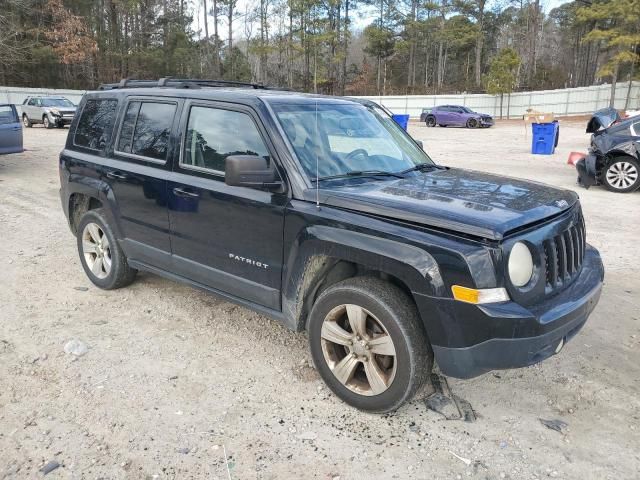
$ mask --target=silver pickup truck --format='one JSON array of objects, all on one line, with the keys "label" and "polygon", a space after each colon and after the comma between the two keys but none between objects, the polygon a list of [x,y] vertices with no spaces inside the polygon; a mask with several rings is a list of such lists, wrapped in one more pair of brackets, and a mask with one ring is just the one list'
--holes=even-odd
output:
[{"label": "silver pickup truck", "polygon": [[46,129],[56,127],[61,128],[71,123],[75,115],[76,107],[71,101],[64,97],[44,96],[39,97],[27,97],[22,104],[22,121],[25,127],[30,127],[34,124],[38,123],[42,123]]}]

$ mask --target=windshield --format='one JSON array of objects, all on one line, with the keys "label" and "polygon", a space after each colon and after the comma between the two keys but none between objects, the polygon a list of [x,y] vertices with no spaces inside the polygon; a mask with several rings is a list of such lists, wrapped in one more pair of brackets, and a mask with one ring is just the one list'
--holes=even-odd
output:
[{"label": "windshield", "polygon": [[463,107],[458,107],[462,109],[464,113],[475,113],[472,110],[466,107],[462,106]]},{"label": "windshield", "polygon": [[67,99],[63,98],[44,98],[41,100],[44,107],[74,107],[73,103]]},{"label": "windshield", "polygon": [[307,103],[303,104],[273,103],[274,111],[305,172],[312,180],[349,174],[355,172],[381,172],[400,173],[421,164],[433,165],[432,161],[424,151],[416,145],[400,126],[380,109],[354,104]]}]

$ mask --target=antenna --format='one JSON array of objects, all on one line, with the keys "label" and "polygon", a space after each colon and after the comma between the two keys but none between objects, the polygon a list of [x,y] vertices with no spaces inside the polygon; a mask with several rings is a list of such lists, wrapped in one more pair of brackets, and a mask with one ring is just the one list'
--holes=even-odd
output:
[{"label": "antenna", "polygon": [[[316,206],[318,210],[320,209],[319,194],[319,156],[318,152],[319,150],[317,144],[315,149],[316,155],[316,180],[315,184],[316,188]],[[318,101],[316,96],[315,101],[315,129],[316,137],[315,141],[318,142],[319,138],[318,119]]]}]

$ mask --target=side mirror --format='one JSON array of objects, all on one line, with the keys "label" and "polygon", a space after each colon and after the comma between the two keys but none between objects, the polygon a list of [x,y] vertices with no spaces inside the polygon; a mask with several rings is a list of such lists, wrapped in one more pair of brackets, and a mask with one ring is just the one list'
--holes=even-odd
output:
[{"label": "side mirror", "polygon": [[225,163],[225,183],[230,186],[240,186],[252,188],[266,188],[273,189],[283,186],[274,167],[269,165],[267,159],[263,157],[254,155],[233,155],[226,158]]},{"label": "side mirror", "polygon": [[419,140],[415,140],[415,141],[422,150],[424,150],[424,148],[423,141]]}]

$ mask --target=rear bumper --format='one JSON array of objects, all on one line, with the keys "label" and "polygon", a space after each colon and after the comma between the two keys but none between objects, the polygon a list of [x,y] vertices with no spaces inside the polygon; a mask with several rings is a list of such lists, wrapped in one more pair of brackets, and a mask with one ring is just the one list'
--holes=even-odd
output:
[{"label": "rear bumper", "polygon": [[[454,319],[459,315],[465,316],[461,323],[467,328],[476,328],[475,337],[490,337],[470,345],[459,345],[455,343],[464,343],[461,336],[455,334],[460,325],[449,325],[451,337],[439,338],[440,343],[432,341],[436,360],[442,372],[446,375],[459,378],[471,378],[492,370],[524,367],[543,361],[558,352],[583,326],[599,300],[604,274],[604,270],[598,251],[588,246],[581,273],[570,286],[558,294],[537,305],[525,308],[513,302],[476,306],[450,300],[439,300],[447,303],[447,310],[451,310]],[[445,329],[440,333],[446,333],[447,325],[441,325]]]}]

